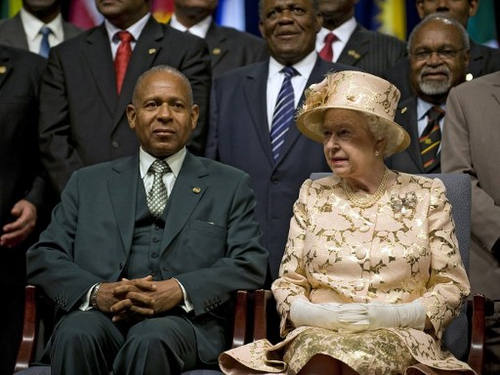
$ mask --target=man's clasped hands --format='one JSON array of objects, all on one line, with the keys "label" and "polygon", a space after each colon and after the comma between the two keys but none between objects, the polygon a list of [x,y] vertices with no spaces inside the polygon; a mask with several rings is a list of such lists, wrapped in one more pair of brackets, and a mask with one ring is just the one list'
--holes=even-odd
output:
[{"label": "man's clasped hands", "polygon": [[171,309],[180,304],[183,299],[183,295],[182,290],[178,282],[173,278],[160,281],[153,281],[151,274],[143,278],[129,280],[125,278],[119,281],[101,284],[96,297],[97,308],[104,313],[112,314],[112,318],[113,322],[125,320],[135,321],[161,314]]}]

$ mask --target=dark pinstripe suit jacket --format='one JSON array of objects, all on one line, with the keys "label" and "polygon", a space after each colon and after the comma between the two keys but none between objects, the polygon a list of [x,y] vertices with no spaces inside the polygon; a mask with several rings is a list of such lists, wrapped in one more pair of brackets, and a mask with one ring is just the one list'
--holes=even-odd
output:
[{"label": "dark pinstripe suit jacket", "polygon": [[394,37],[377,32],[368,30],[363,27],[358,25],[349,39],[337,62],[343,64],[357,67],[369,73],[380,76],[385,72],[401,58],[406,55],[406,43]]}]

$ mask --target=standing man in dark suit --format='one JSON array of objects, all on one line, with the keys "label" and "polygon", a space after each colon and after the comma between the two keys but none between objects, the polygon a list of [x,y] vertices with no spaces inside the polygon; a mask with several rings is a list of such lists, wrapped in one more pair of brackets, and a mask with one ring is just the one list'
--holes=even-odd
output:
[{"label": "standing man in dark suit", "polygon": [[84,166],[133,154],[137,147],[137,140],[127,123],[125,109],[131,100],[133,87],[139,75],[152,66],[162,64],[173,66],[183,72],[191,82],[195,100],[200,106],[200,121],[189,147],[196,153],[203,153],[205,138],[205,125],[211,81],[209,57],[205,42],[197,37],[183,33],[155,21],[149,13],[149,0],[124,0],[118,1],[96,0],[97,7],[105,19],[104,23],[51,50],[48,67],[44,74],[41,89],[40,118],[39,124],[42,159],[53,183],[59,192],[63,189],[72,172]]},{"label": "standing man in dark suit", "polygon": [[[293,204],[297,198],[300,186],[310,173],[329,170],[324,159],[322,148],[299,133],[295,125],[294,112],[303,96],[303,91],[310,85],[321,81],[326,73],[333,70],[341,70],[347,67],[323,61],[314,50],[316,34],[320,27],[321,21],[316,2],[308,0],[261,0],[260,5],[260,31],[266,41],[271,56],[269,60],[238,69],[215,80],[212,95],[210,127],[206,155],[246,171],[251,177],[251,181],[257,197],[257,218],[264,232],[264,245],[270,252],[271,264],[278,265],[283,253],[289,227]],[[278,270],[276,266],[271,271],[271,277],[277,277]]]},{"label": "standing man in dark suit", "polygon": [[416,26],[409,37],[410,81],[416,94],[401,101],[396,112],[395,121],[403,126],[410,136],[411,140],[410,146],[404,151],[396,155],[391,156],[387,161],[388,167],[400,171],[414,174],[423,173],[440,173],[441,134],[446,111],[445,104],[450,89],[464,81],[469,58],[469,40],[465,28],[455,19],[439,12],[428,16]]},{"label": "standing man in dark suit", "polygon": [[22,327],[25,277],[25,251],[33,241],[46,193],[46,183],[41,174],[37,142],[38,99],[40,75],[45,64],[44,59],[28,52],[0,45],[0,220],[0,284],[4,297],[0,311],[1,326],[0,335],[0,375],[12,375]]},{"label": "standing man in dark suit", "polygon": [[354,9],[356,0],[318,0],[320,13],[323,19],[323,26],[316,36],[316,50],[324,60],[330,61],[358,67],[370,73],[380,76],[385,72],[401,58],[406,55],[406,43],[394,37],[378,32],[367,30],[357,23],[354,17]]},{"label": "standing man in dark suit", "polygon": [[27,50],[39,54],[44,57],[48,57],[48,53],[50,48],[55,46],[63,41],[71,38],[79,34],[82,31],[70,23],[63,21],[61,14],[61,0],[22,0],[23,8],[11,19],[0,21],[0,44]]},{"label": "standing man in dark suit", "polygon": [[223,73],[232,69],[259,61],[265,60],[267,56],[265,44],[263,40],[250,34],[229,27],[217,26],[213,20],[212,16],[218,2],[217,0],[200,0],[194,2],[190,0],[174,0],[175,11],[171,18],[170,25],[174,28],[184,32],[187,31],[205,40],[208,46],[211,60],[212,76],[214,78],[219,76]]},{"label": "standing man in dark suit", "polygon": [[51,373],[78,375],[132,374],[164,375],[175,374],[201,366],[215,365],[219,354],[226,346],[224,330],[231,294],[238,289],[252,289],[260,287],[264,282],[267,253],[259,244],[260,230],[254,218],[255,199],[246,174],[231,167],[206,159],[193,156],[185,147],[198,119],[199,107],[193,103],[189,81],[178,71],[168,66],[157,66],[144,73],[137,82],[132,102],[127,108],[128,121],[138,138],[141,148],[137,155],[81,169],[72,175],[53,214],[52,221],[38,243],[28,251],[28,267],[30,282],[40,286],[64,313],[50,341]]},{"label": "standing man in dark suit", "polygon": [[[462,24],[464,28],[467,28],[467,23],[469,18],[475,15],[478,8],[479,0],[416,0],[416,5],[419,16],[423,18],[435,12],[448,12],[448,14]],[[466,73],[466,80],[469,81],[474,78],[500,70],[500,51],[474,42],[470,39],[470,55],[469,62]],[[407,58],[399,60],[395,65],[385,72],[385,77],[399,88],[401,92],[401,100],[415,94],[408,78],[410,69],[409,62]]]}]

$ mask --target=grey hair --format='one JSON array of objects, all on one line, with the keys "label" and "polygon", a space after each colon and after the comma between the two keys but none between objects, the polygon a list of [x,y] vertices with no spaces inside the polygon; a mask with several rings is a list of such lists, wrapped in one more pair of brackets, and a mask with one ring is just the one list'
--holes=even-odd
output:
[{"label": "grey hair", "polygon": [[468,34],[466,30],[462,24],[452,17],[447,13],[440,12],[436,12],[428,15],[418,24],[415,27],[410,34],[408,39],[407,48],[408,54],[411,54],[411,51],[414,40],[415,34],[425,25],[430,22],[434,21],[438,21],[448,25],[452,25],[453,26],[460,31],[463,46],[466,50],[470,50],[470,43]]},{"label": "grey hair", "polygon": [[382,155],[386,156],[386,150],[387,142],[385,128],[381,123],[379,117],[371,114],[363,113],[366,120],[366,124],[369,131],[372,134],[376,141],[384,140],[384,149],[378,151],[381,151]]},{"label": "grey hair", "polygon": [[[259,17],[261,21],[264,19],[264,8],[263,4],[264,0],[259,0],[258,8],[259,10]],[[307,0],[310,1],[312,4],[313,10],[314,10],[316,14],[318,14],[320,13],[319,9],[319,5],[318,0]]]},{"label": "grey hair", "polygon": [[133,91],[132,102],[136,106],[138,99],[138,94],[139,90],[142,85],[144,80],[151,74],[159,72],[169,73],[178,77],[185,85],[187,87],[188,95],[189,106],[193,105],[193,95],[192,88],[190,82],[184,74],[178,70],[170,66],[164,65],[156,65],[141,74],[137,80]]}]

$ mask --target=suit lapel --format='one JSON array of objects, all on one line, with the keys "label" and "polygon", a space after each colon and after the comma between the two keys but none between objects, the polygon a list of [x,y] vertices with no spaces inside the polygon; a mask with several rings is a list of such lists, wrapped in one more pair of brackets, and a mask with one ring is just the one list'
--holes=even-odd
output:
[{"label": "suit lapel", "polygon": [[128,65],[126,74],[124,78],[122,89],[119,97],[117,106],[114,108],[113,123],[113,130],[117,125],[125,114],[125,108],[130,102],[135,84],[138,77],[152,65],[162,46],[161,42],[165,35],[162,26],[153,19],[151,16],[140,36],[134,49]]},{"label": "suit lapel", "polygon": [[[243,89],[246,102],[246,107],[249,112],[263,150],[270,164],[273,165],[274,163],[271,150],[269,127],[267,116],[267,94],[268,64],[268,60],[255,65],[255,69],[244,78]],[[238,109],[234,108],[236,112]]]},{"label": "suit lapel", "polygon": [[[330,63],[324,61],[318,56],[315,64],[306,84],[305,88],[307,89],[311,84],[320,82],[328,71],[332,69],[334,65]],[[285,139],[285,143],[283,144],[281,153],[275,165],[275,167],[279,165],[286,156],[290,150],[301,134],[298,129],[294,120],[294,122],[291,125],[290,129],[287,134]],[[304,90],[299,101],[296,109],[300,108],[304,100],[305,96],[304,94],[305,90]]]},{"label": "suit lapel", "polygon": [[420,171],[420,172],[425,173],[420,152],[417,118],[417,100],[415,96],[411,96],[402,102],[399,107],[398,110],[400,114],[401,123],[409,133],[411,141],[408,148],[408,152],[411,158]]},{"label": "suit lapel", "polygon": [[113,173],[109,176],[108,183],[108,192],[112,205],[114,214],[120,233],[125,254],[128,254],[131,248],[134,230],[136,209],[136,203],[138,180],[138,175],[139,171],[138,162],[139,157],[136,155],[125,159],[122,159],[112,166]]},{"label": "suit lapel", "polygon": [[347,42],[338,59],[337,58],[337,63],[341,63],[346,65],[355,66],[357,65],[359,60],[367,53],[370,47],[369,40],[364,37],[363,28],[359,25],[357,25],[353,33]]},{"label": "suit lapel", "polygon": [[[27,50],[29,50],[29,48],[27,40],[27,36],[24,29],[21,18],[20,13],[16,13],[18,14],[13,18],[13,27],[11,33],[11,37],[14,43],[13,43],[15,47]],[[10,32],[7,30],[5,30],[5,32]]]},{"label": "suit lapel", "polygon": [[103,23],[102,25],[91,31],[86,40],[83,50],[84,56],[88,62],[89,67],[92,73],[102,99],[110,113],[113,114],[117,101],[116,81],[112,55],[108,35]]},{"label": "suit lapel", "polygon": [[204,194],[207,188],[203,177],[208,175],[208,172],[200,160],[188,153],[187,154],[180,172],[177,178],[173,189],[168,200],[165,211],[166,219],[164,232],[161,245],[161,249],[166,249],[185,225],[194,209]]},{"label": "suit lapel", "polygon": [[220,33],[214,22],[212,23],[206,35],[205,40],[208,46],[211,60],[211,64],[212,70],[220,62],[223,57],[228,51],[225,45],[226,37],[223,33]]},{"label": "suit lapel", "polygon": [[13,69],[10,57],[1,48],[0,51],[0,89],[1,91],[3,85],[6,80],[7,76],[10,75],[12,69]]}]

